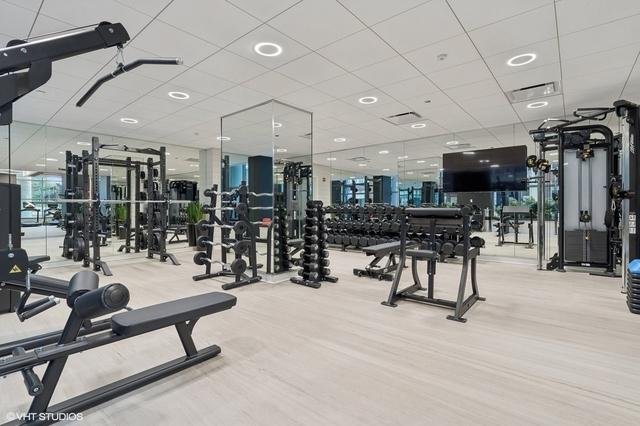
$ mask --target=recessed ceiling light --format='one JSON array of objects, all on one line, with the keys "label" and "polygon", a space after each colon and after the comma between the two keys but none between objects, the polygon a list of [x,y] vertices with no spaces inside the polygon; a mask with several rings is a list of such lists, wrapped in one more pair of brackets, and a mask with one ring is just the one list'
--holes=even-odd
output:
[{"label": "recessed ceiling light", "polygon": [[501,167],[497,164],[493,164],[489,167],[494,168],[496,168]]},{"label": "recessed ceiling light", "polygon": [[361,163],[357,165],[360,167],[366,167],[367,165],[368,164]]},{"label": "recessed ceiling light", "polygon": [[405,156],[398,156],[397,159],[400,160],[407,159],[409,158],[408,155],[403,155]]},{"label": "recessed ceiling light", "polygon": [[254,51],[258,54],[262,56],[268,57],[272,57],[279,56],[283,51],[282,47],[276,43],[268,42],[259,42],[254,47]]},{"label": "recessed ceiling light", "polygon": [[44,164],[35,164],[35,166],[40,167],[46,167],[46,165]]},{"label": "recessed ceiling light", "polygon": [[139,121],[137,119],[124,117],[120,119],[121,122],[125,124],[137,124]]},{"label": "recessed ceiling light", "polygon": [[56,162],[59,160],[55,158],[45,158],[46,161],[52,162]]},{"label": "recessed ceiling light", "polygon": [[478,161],[481,163],[488,163],[491,161],[486,159],[482,159]]},{"label": "recessed ceiling light", "polygon": [[193,175],[194,178],[198,178],[201,176],[197,175]]},{"label": "recessed ceiling light", "polygon": [[475,155],[475,152],[471,151],[466,151],[461,154],[465,155]]},{"label": "recessed ceiling light", "polygon": [[355,176],[350,176],[349,179],[355,179]]},{"label": "recessed ceiling light", "polygon": [[387,150],[382,150],[377,153],[383,155],[385,154],[387,154],[390,152]]},{"label": "recessed ceiling light", "polygon": [[378,98],[373,96],[367,96],[359,99],[358,102],[362,104],[372,104],[377,102],[378,100]]},{"label": "recessed ceiling light", "polygon": [[382,169],[382,171],[389,171],[391,170],[387,168],[383,168],[385,169]]},{"label": "recessed ceiling light", "polygon": [[440,168],[439,171],[444,171],[444,168]]},{"label": "recessed ceiling light", "polygon": [[427,161],[423,160],[417,160],[416,163],[421,164],[425,163]]},{"label": "recessed ceiling light", "polygon": [[338,138],[334,138],[334,142],[345,142],[346,140],[346,138],[342,137],[336,137]]},{"label": "recessed ceiling light", "polygon": [[173,168],[169,168],[166,170],[170,171],[174,171],[177,169]]},{"label": "recessed ceiling light", "polygon": [[219,136],[218,135],[217,140],[222,141],[227,141],[231,140],[231,138],[226,136]]},{"label": "recessed ceiling light", "polygon": [[549,102],[545,101],[537,101],[539,102],[534,102],[527,105],[527,108],[531,109],[535,109],[547,106]]},{"label": "recessed ceiling light", "polygon": [[437,163],[434,163],[430,164],[430,167],[437,167],[440,165]]},{"label": "recessed ceiling light", "polygon": [[59,154],[65,154],[65,152],[63,151],[59,151]]},{"label": "recessed ceiling light", "polygon": [[199,165],[197,164],[191,164],[188,166],[193,167],[199,167]]},{"label": "recessed ceiling light", "polygon": [[165,156],[166,154],[167,156],[172,154],[168,153],[170,152],[165,152]]},{"label": "recessed ceiling light", "polygon": [[459,141],[453,140],[449,141],[444,144],[450,146],[457,145],[459,144]]},{"label": "recessed ceiling light", "polygon": [[86,146],[91,146],[91,143],[89,142],[83,142],[79,141],[78,140],[77,145]]},{"label": "recessed ceiling light", "polygon": [[329,157],[328,156],[327,161],[336,161],[336,157]]},{"label": "recessed ceiling light", "polygon": [[181,100],[185,100],[190,98],[190,96],[188,93],[176,91],[170,91],[172,92],[168,92],[168,96],[174,99]]},{"label": "recessed ceiling light", "polygon": [[285,148],[277,148],[276,151],[278,153],[283,153],[287,152],[287,149]]},{"label": "recessed ceiling light", "polygon": [[405,172],[409,175],[411,175],[415,173],[411,171],[410,171]]},{"label": "recessed ceiling light", "polygon": [[513,57],[511,58],[507,61],[507,65],[514,67],[521,66],[528,64],[534,61],[537,57],[538,56],[534,53],[524,53],[526,54],[521,54]]},{"label": "recessed ceiling light", "polygon": [[277,122],[273,122],[273,126],[274,128],[278,128],[282,127],[282,123]]},{"label": "recessed ceiling light", "polygon": [[411,125],[411,128],[416,129],[425,128],[426,126],[426,124],[424,123],[416,123]]}]

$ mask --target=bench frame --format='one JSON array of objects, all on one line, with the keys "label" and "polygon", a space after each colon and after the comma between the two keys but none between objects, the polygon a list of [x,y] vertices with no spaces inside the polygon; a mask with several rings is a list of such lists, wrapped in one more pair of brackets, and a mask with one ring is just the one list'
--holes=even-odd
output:
[{"label": "bench frame", "polygon": [[[392,281],[394,277],[394,273],[397,269],[399,264],[396,257],[401,251],[401,243],[399,240],[397,246],[380,255],[375,255],[376,247],[388,244],[390,243],[381,244],[367,247],[362,250],[368,255],[366,256],[374,256],[374,258],[364,269],[360,268],[353,268],[353,274],[359,277],[365,276],[378,279],[379,280]],[[383,267],[378,264],[385,258],[387,258],[386,262]]]},{"label": "bench frame", "polygon": [[[462,220],[462,230],[464,249],[461,272],[456,300],[439,299],[434,297],[434,290],[437,256],[430,256],[427,260],[427,270],[428,280],[426,290],[421,284],[418,269],[418,260],[426,260],[417,256],[411,256],[413,284],[399,291],[398,289],[404,267],[397,267],[388,298],[382,305],[396,307],[398,300],[405,299],[448,308],[454,310],[454,314],[447,316],[447,319],[462,322],[468,321],[462,316],[478,301],[482,301],[486,299],[479,296],[476,273],[476,265],[479,249],[470,245],[470,217],[464,213],[454,219],[448,218],[440,218],[435,214],[427,218],[413,218],[405,216],[401,221],[401,230],[400,265],[405,266],[407,255],[407,241],[406,237],[409,219],[428,223],[430,237],[430,250],[435,246],[436,222],[441,221]],[[466,287],[468,275],[470,275],[472,292],[465,300]],[[416,292],[427,291],[426,296]]]},{"label": "bench frame", "polygon": [[121,336],[110,330],[111,324],[110,319],[91,322],[78,317],[73,310],[63,330],[5,344],[0,347],[0,356],[10,355],[12,348],[21,347],[28,352],[0,360],[0,376],[23,371],[39,365],[48,364],[42,380],[43,392],[35,396],[24,420],[15,420],[4,425],[13,425],[29,423],[34,420],[39,424],[52,424],[52,420],[41,422],[38,417],[38,413],[49,413],[53,415],[49,419],[61,418],[53,414],[68,413],[79,413],[103,403],[121,396],[217,356],[221,351],[220,346],[214,345],[198,350],[192,338],[192,331],[199,318],[195,318],[174,324],[186,355],[82,394],[52,406],[49,405],[69,356],[75,354],[130,338],[139,335]]}]

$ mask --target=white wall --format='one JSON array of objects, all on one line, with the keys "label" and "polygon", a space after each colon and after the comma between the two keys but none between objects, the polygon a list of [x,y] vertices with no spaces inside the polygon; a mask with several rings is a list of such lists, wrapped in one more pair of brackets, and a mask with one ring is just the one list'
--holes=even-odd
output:
[{"label": "white wall", "polygon": [[214,183],[220,185],[220,177],[221,173],[220,169],[221,161],[221,157],[220,148],[213,148],[209,149],[203,149],[199,150],[199,179],[198,184],[200,196],[200,203],[208,204],[204,197],[203,192],[206,188],[211,188]]},{"label": "white wall", "polygon": [[330,167],[317,164],[313,164],[313,199],[322,201],[325,206],[331,204],[331,171]]}]

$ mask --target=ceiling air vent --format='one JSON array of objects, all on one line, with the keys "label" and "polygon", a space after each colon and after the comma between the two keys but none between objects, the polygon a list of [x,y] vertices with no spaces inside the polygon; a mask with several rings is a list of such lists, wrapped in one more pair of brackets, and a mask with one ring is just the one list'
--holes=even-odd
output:
[{"label": "ceiling air vent", "polygon": [[473,148],[473,146],[469,143],[459,143],[461,144],[453,145],[445,145],[446,148],[453,151],[467,150]]},{"label": "ceiling air vent", "polygon": [[367,158],[362,156],[358,156],[360,157],[355,157],[347,159],[350,161],[362,163],[360,162],[368,162],[371,160]]},{"label": "ceiling air vent", "polygon": [[548,82],[550,83],[545,83],[527,87],[514,90],[506,93],[511,103],[515,103],[528,101],[558,94],[559,92],[559,82]]},{"label": "ceiling air vent", "polygon": [[418,113],[411,111],[412,112],[408,112],[392,115],[382,119],[394,125],[401,125],[410,124],[419,121],[423,119]]}]

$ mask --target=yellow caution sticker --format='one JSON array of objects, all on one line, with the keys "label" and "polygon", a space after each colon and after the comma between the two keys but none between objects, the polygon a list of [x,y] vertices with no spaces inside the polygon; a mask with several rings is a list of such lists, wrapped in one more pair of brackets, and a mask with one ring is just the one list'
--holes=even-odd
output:
[{"label": "yellow caution sticker", "polygon": [[18,266],[17,264],[13,266],[9,272],[10,274],[21,273],[22,271]]}]

